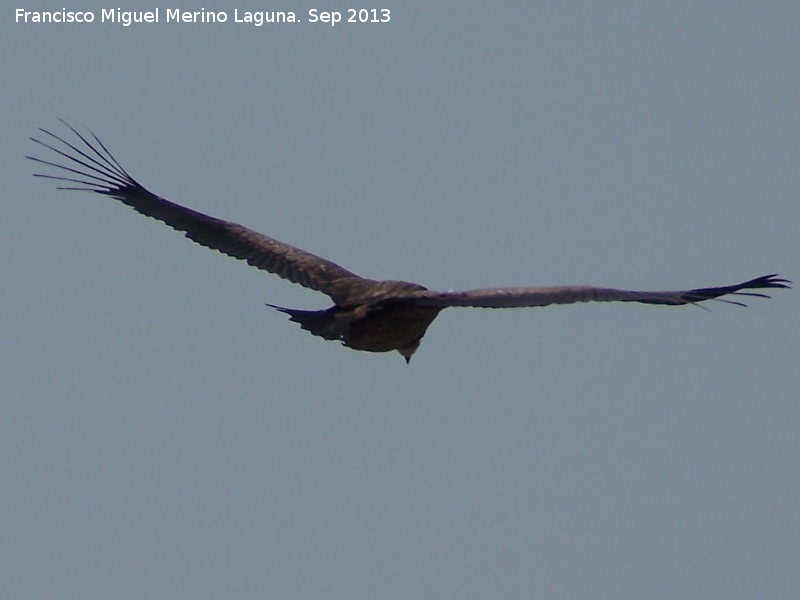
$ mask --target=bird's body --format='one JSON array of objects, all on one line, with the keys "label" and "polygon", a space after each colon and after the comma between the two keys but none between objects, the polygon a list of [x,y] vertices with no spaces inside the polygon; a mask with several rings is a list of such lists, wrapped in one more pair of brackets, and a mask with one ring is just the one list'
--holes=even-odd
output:
[{"label": "bird's body", "polygon": [[300,324],[302,328],[309,331],[313,334],[331,340],[341,340],[344,345],[357,350],[376,352],[384,352],[396,350],[409,359],[418,346],[428,327],[442,309],[437,307],[417,306],[413,299],[397,298],[342,307],[337,305],[326,310],[316,311],[299,310],[274,306],[276,309],[289,315],[291,320]]},{"label": "bird's body", "polygon": [[58,175],[36,174],[36,176],[77,184],[59,188],[91,191],[114,198],[147,216],[160,220],[199,244],[212,248],[293,282],[328,295],[335,304],[326,310],[311,311],[272,306],[313,334],[329,340],[336,340],[353,349],[374,352],[398,351],[409,362],[429,326],[443,308],[454,306],[493,308],[531,307],[592,301],[620,301],[670,305],[696,304],[705,300],[716,299],[735,304],[743,304],[721,296],[736,295],[767,297],[764,293],[745,290],[788,288],[789,281],[772,274],[729,286],[662,292],[635,291],[585,286],[495,288],[453,292],[437,292],[415,283],[400,281],[379,281],[361,277],[333,262],[279,241],[238,224],[209,216],[164,199],[147,190],[126,172],[94,134],[91,141],[67,125],[78,138],[74,144],[46,130],[40,130],[62,146],[58,147],[37,139],[31,139],[66,160],[63,164],[33,157],[27,158],[60,170]]}]

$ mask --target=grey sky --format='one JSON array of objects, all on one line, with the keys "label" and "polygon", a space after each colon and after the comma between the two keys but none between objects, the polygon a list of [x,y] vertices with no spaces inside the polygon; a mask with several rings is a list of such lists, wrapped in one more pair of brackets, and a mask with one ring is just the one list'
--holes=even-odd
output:
[{"label": "grey sky", "polygon": [[[13,8],[0,13],[3,182],[0,413],[0,578],[9,598],[788,598],[800,587],[796,565],[800,542],[799,304],[797,291],[779,291],[745,309],[711,302],[710,309],[607,305],[504,311],[451,309],[437,318],[408,368],[399,355],[358,353],[312,337],[263,303],[322,309],[329,300],[190,243],[176,232],[98,196],[63,192],[32,176],[30,136],[61,118],[94,131],[135,178],[160,195],[321,254],[364,276],[413,280],[438,289],[573,283],[652,289],[725,285],[774,271],[797,281],[800,231],[800,76],[800,14],[792,3],[520,3],[501,9],[465,2],[389,4],[389,24],[287,24],[15,25]],[[300,4],[271,7],[232,5],[224,10],[288,9],[306,21],[309,8],[347,11],[348,6]],[[110,8],[87,1],[66,10]]]}]

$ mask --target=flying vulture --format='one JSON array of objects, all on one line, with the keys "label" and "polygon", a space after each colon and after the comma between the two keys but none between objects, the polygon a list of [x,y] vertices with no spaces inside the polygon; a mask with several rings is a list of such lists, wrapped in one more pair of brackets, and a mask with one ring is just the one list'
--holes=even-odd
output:
[{"label": "flying vulture", "polygon": [[324,310],[301,310],[270,305],[313,334],[328,340],[336,340],[353,349],[374,352],[397,351],[409,362],[429,326],[441,310],[450,307],[516,308],[594,301],[616,301],[668,305],[694,304],[713,299],[739,305],[744,303],[723,296],[752,296],[768,298],[763,292],[745,291],[788,287],[791,282],[773,273],[733,285],[677,291],[635,291],[583,286],[490,288],[465,291],[433,291],[417,283],[389,280],[381,281],[363,278],[335,263],[252,230],[242,225],[203,214],[160,197],[146,189],[127,172],[93,133],[84,135],[62,120],[75,137],[72,142],[45,129],[39,130],[47,137],[32,140],[55,154],[47,160],[34,157],[27,158],[56,169],[55,174],[34,173],[38,176],[66,183],[58,189],[91,191],[118,200],[142,214],[156,219],[185,234],[189,239],[330,297],[334,305]]}]

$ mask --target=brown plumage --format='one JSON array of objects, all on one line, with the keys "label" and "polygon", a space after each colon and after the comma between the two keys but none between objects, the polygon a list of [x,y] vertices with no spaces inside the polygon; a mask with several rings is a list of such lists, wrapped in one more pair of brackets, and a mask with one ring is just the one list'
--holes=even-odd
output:
[{"label": "brown plumage", "polygon": [[130,176],[95,135],[85,136],[62,121],[78,138],[72,143],[42,128],[48,142],[30,138],[63,159],[26,158],[59,169],[56,175],[38,173],[34,175],[73,184],[58,189],[92,191],[118,200],[144,215],[160,220],[196,242],[330,297],[335,304],[326,310],[312,311],[272,306],[313,334],[329,340],[338,340],[350,348],[373,352],[398,351],[409,362],[429,326],[442,309],[454,306],[494,308],[531,307],[592,301],[617,301],[669,305],[696,304],[713,298],[744,306],[740,301],[720,298],[727,295],[770,297],[763,293],[743,290],[789,288],[789,281],[772,274],[729,286],[663,292],[622,290],[584,286],[494,288],[455,292],[437,292],[415,283],[400,281],[381,281],[363,278],[326,259],[281,242],[236,223],[222,220],[184,207],[153,194]]}]

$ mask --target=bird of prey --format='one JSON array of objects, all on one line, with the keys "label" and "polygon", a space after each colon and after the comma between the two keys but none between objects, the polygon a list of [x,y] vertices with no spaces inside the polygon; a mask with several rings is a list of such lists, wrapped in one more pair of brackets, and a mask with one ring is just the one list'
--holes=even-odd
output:
[{"label": "bird of prey", "polygon": [[789,287],[789,281],[773,273],[733,285],[676,291],[636,291],[584,286],[538,287],[511,287],[439,292],[411,282],[363,278],[335,263],[252,230],[242,225],[203,214],[165,199],[151,192],[133,178],[93,133],[82,134],[62,120],[75,137],[71,142],[45,129],[39,129],[47,137],[32,140],[53,153],[47,160],[30,156],[26,158],[56,169],[55,174],[35,173],[35,176],[61,181],[59,189],[91,191],[117,200],[146,216],[162,221],[195,242],[246,262],[253,266],[329,296],[335,304],[324,310],[301,310],[270,305],[313,334],[328,340],[337,340],[349,348],[372,352],[398,351],[409,362],[430,324],[443,309],[451,307],[516,308],[594,301],[616,301],[666,305],[693,305],[713,299],[744,306],[742,302],[723,296],[754,296],[768,298],[766,294],[750,290]]}]

